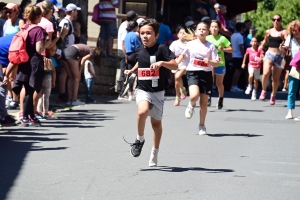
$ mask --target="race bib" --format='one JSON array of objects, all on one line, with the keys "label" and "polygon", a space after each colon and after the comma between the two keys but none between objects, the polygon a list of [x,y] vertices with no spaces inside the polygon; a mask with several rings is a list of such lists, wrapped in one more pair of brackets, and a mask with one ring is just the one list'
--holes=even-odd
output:
[{"label": "race bib", "polygon": [[155,70],[151,70],[150,68],[139,68],[138,71],[138,79],[141,80],[155,80],[159,79],[159,69]]},{"label": "race bib", "polygon": [[193,64],[197,67],[209,67],[209,65],[202,60],[196,59],[194,59]]}]

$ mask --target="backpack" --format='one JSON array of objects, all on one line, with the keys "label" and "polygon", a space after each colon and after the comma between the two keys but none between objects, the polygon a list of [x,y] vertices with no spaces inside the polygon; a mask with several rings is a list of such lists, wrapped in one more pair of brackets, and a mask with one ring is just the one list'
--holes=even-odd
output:
[{"label": "backpack", "polygon": [[40,26],[35,25],[31,25],[28,29],[22,28],[22,30],[16,34],[13,38],[13,39],[9,48],[8,58],[11,63],[17,65],[21,64],[22,63],[26,63],[29,59],[29,57],[26,48],[26,42],[28,35],[29,31]]},{"label": "backpack", "polygon": [[100,25],[99,22],[99,11],[100,13],[99,9],[100,11],[99,4],[99,3],[95,5],[93,9],[93,12],[92,21],[97,24]]}]

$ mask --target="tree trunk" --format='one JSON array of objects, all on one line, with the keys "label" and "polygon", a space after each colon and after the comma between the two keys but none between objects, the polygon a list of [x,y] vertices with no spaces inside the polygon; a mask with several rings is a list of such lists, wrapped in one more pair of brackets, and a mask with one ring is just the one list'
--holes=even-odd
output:
[{"label": "tree trunk", "polygon": [[87,28],[88,11],[88,0],[63,0],[63,7],[65,7],[68,5],[66,4],[72,3],[76,5],[81,8],[81,16],[79,12],[78,15],[79,19],[81,22],[81,43],[87,44],[88,37],[87,32],[88,26]]}]

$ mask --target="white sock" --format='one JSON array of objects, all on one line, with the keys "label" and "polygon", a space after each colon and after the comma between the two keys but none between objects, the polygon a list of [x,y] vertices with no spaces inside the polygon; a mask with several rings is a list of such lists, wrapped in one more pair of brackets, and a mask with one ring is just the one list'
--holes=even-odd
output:
[{"label": "white sock", "polygon": [[193,106],[192,106],[190,100],[188,106],[191,107],[195,107]]},{"label": "white sock", "polygon": [[153,147],[152,148],[152,152],[157,153],[158,153],[159,149],[157,149]]},{"label": "white sock", "polygon": [[143,142],[144,140],[144,134],[143,136],[137,135],[137,140],[140,140],[138,141]]},{"label": "white sock", "polygon": [[248,87],[251,88],[252,88],[252,85],[248,84]]}]

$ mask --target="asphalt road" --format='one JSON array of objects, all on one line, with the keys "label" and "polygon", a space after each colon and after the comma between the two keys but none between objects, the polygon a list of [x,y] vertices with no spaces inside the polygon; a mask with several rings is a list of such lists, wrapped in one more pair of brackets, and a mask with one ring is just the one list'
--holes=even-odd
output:
[{"label": "asphalt road", "polygon": [[[159,154],[158,167],[150,168],[148,164],[152,142],[152,131],[148,119],[145,134],[145,143],[141,156],[135,159],[129,154],[130,146],[123,141],[123,136],[132,143],[136,136],[136,114],[137,110],[135,102],[102,99],[102,103],[73,108],[56,114],[57,120],[43,122],[41,128],[28,128],[14,127],[1,130],[0,135],[0,199],[15,200],[45,200],[69,200],[85,199],[89,200],[106,199],[116,200],[121,199],[170,199],[174,200],[181,199],[251,200],[255,199],[286,200],[300,200],[300,123],[284,119],[287,111],[285,104],[286,94],[280,94],[282,100],[278,100],[274,106],[270,106],[268,102],[256,101],[251,101],[249,95],[228,93],[222,110],[216,110],[215,106],[209,108],[206,124],[208,135],[204,136],[198,136],[199,107],[196,108],[194,117],[189,120],[184,117],[184,113],[188,100],[183,100],[180,107],[173,107],[173,97],[167,97],[165,103],[163,126],[163,136]],[[295,115],[300,116],[300,106],[298,100]],[[217,100],[213,97],[213,106]]]}]

